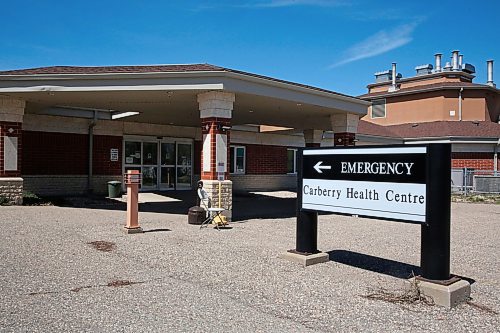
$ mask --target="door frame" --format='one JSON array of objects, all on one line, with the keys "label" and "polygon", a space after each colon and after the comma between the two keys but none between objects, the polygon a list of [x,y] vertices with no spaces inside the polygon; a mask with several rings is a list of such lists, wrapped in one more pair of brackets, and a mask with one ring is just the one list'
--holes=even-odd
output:
[{"label": "door frame", "polygon": [[[143,142],[157,143],[157,162],[156,166],[150,165],[146,165],[147,168],[152,166],[157,168],[157,181],[155,187],[144,187],[141,179],[140,191],[159,191],[182,190],[190,190],[193,184],[194,168],[193,164],[194,158],[194,139],[186,138],[164,137],[145,136],[137,135],[124,135],[122,145],[122,173],[125,173],[125,168],[139,168],[142,176],[143,167],[146,167],[143,163]],[[161,143],[175,143],[175,165],[173,165],[175,177],[174,186],[173,188],[163,187],[161,185]],[[190,187],[178,187],[178,169],[181,165],[178,165],[178,143],[183,144],[189,144],[191,147],[191,162],[190,166],[191,170],[190,179]],[[125,164],[125,143],[128,141],[137,142],[141,142],[141,164]]]}]

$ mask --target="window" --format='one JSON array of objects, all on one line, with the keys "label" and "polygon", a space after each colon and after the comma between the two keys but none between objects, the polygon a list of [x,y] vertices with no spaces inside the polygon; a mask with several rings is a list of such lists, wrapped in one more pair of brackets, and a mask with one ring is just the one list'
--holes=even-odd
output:
[{"label": "window", "polygon": [[297,149],[287,149],[287,173],[291,174],[295,174],[297,171],[296,167],[297,165]]},{"label": "window", "polygon": [[237,174],[244,174],[245,172],[245,147],[243,146],[231,146],[230,149],[230,173]]},{"label": "window", "polygon": [[385,99],[381,99],[379,100],[373,100],[372,103],[372,107],[371,118],[385,118],[386,116],[386,101]]}]

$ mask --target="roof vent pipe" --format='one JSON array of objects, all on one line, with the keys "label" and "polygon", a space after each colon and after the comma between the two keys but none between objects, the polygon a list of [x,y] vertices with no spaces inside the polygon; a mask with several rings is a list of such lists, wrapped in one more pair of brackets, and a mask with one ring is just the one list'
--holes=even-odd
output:
[{"label": "roof vent pipe", "polygon": [[488,60],[487,63],[487,85],[494,87],[496,86],[493,80],[493,60]]},{"label": "roof vent pipe", "polygon": [[459,55],[459,51],[457,50],[456,50],[452,52],[452,70],[454,71],[458,71],[459,69],[459,63],[458,59]]},{"label": "roof vent pipe", "polygon": [[394,61],[392,64],[392,84],[388,91],[390,92],[398,90],[397,89],[396,83],[397,73],[396,68],[396,64]]},{"label": "roof vent pipe", "polygon": [[463,67],[463,55],[459,55],[458,63],[459,69],[462,69]]},{"label": "roof vent pipe", "polygon": [[435,56],[435,70],[433,71],[438,72],[440,72],[442,70],[441,65],[441,60],[442,54],[440,53],[436,53]]}]

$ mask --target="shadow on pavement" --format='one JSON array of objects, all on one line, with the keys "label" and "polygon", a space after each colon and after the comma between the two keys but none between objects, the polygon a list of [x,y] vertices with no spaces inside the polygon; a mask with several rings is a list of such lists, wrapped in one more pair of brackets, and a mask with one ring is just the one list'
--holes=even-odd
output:
[{"label": "shadow on pavement", "polygon": [[[233,222],[239,222],[250,219],[290,218],[296,216],[296,198],[282,198],[251,193],[235,193],[233,196]],[[139,212],[147,212],[162,213],[186,215],[186,221],[189,208],[196,205],[197,201],[197,196],[195,191],[173,191],[169,192],[150,192],[155,195],[155,201],[141,202],[141,196],[139,199]],[[117,210],[126,211],[126,202],[99,196],[80,197],[69,197],[52,200],[52,204],[56,206],[93,209]]]},{"label": "shadow on pavement", "polygon": [[420,267],[413,265],[387,259],[364,254],[345,250],[333,250],[328,252],[330,260],[336,262],[382,274],[389,275],[398,278],[406,279],[420,274]]},{"label": "shadow on pavement", "polygon": [[171,231],[171,229],[161,228],[160,229],[156,229],[144,230],[143,233],[159,232],[166,232]]}]

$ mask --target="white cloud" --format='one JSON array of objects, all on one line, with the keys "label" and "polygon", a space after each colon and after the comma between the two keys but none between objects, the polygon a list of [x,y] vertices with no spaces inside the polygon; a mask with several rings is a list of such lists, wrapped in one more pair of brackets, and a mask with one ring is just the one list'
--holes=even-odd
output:
[{"label": "white cloud", "polygon": [[345,51],[343,55],[344,59],[329,66],[329,68],[332,68],[363,59],[373,57],[382,54],[410,43],[413,39],[412,34],[418,24],[417,22],[415,23],[407,24],[399,26],[389,31],[385,30],[380,31],[364,40],[354,45]]},{"label": "white cloud", "polygon": [[275,8],[297,6],[315,6],[326,7],[344,5],[345,3],[344,1],[332,0],[272,0],[268,1],[261,1],[249,3],[242,5],[242,7],[255,8]]}]

